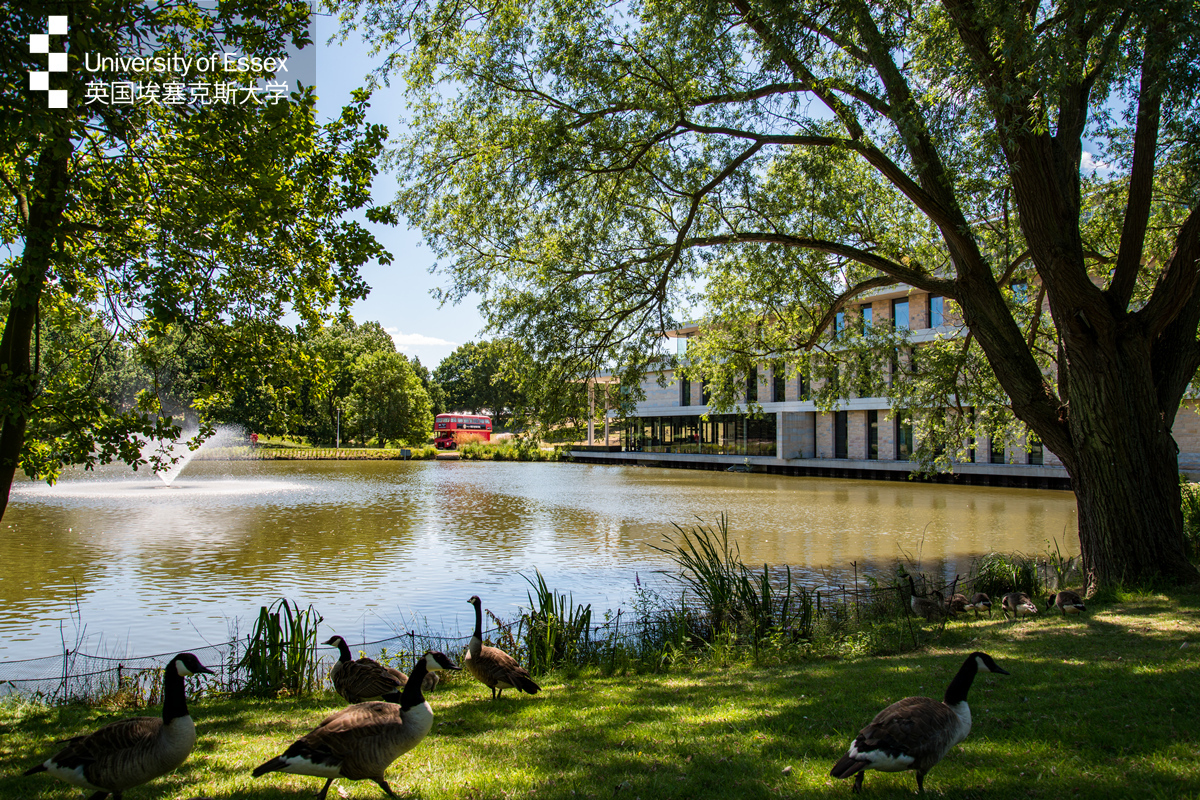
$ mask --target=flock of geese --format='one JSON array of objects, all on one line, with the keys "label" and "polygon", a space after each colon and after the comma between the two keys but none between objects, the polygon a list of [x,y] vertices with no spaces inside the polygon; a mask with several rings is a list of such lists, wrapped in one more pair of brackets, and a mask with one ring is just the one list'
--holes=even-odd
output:
[{"label": "flock of geese", "polygon": [[[976,618],[982,610],[990,616],[993,603],[988,594],[981,592],[976,593],[969,599],[964,595],[954,591],[957,580],[951,585],[949,600],[941,591],[933,590],[924,595],[918,594],[912,576],[908,574],[907,579],[911,589],[910,606],[914,613],[930,621],[937,621],[953,617],[968,610],[974,610]],[[1001,600],[1001,607],[1006,619],[1011,615],[1014,620],[1023,615],[1039,614],[1037,606],[1027,593],[1020,591],[1005,593]],[[1059,609],[1064,616],[1086,612],[1086,607],[1080,595],[1072,591],[1062,590],[1047,597],[1047,610]]]},{"label": "flock of geese", "polygon": [[[442,652],[423,653],[408,674],[366,658],[354,660],[345,639],[335,635],[324,643],[339,648],[339,659],[329,674],[336,692],[351,705],[327,715],[312,731],[293,742],[285,751],[252,770],[254,778],[278,771],[327,779],[317,798],[325,800],[334,779],[371,780],[390,797],[396,797],[383,774],[396,759],[416,747],[432,729],[433,711],[423,695],[437,685],[439,671],[463,669]],[[194,654],[180,652],[164,668],[162,718],[140,717],[112,722],[91,733],[70,738],[63,749],[23,774],[46,773],[92,793],[87,800],[121,800],[124,792],[172,771],[184,763],[196,742],[196,730],[187,707],[184,677],[212,673]],[[978,671],[1009,675],[986,653],[976,651],[967,657],[939,702],[925,697],[907,697],[888,706],[863,728],[830,773],[835,778],[855,777],[854,792],[860,792],[867,769],[889,772],[914,770],[919,792],[927,772],[968,735],[972,721],[966,697]],[[498,699],[506,688],[533,694],[541,690],[525,668],[506,652],[483,644],[481,600],[472,595],[476,626],[462,659],[466,670]],[[934,602],[945,616],[961,597],[963,608],[990,609],[988,596],[978,594],[970,601],[952,592],[951,601],[917,596],[913,585],[913,611],[924,616]],[[1049,602],[1066,614],[1085,610],[1078,594],[1059,591]],[[1002,604],[1006,612],[1038,611],[1024,592],[1005,595]]]}]

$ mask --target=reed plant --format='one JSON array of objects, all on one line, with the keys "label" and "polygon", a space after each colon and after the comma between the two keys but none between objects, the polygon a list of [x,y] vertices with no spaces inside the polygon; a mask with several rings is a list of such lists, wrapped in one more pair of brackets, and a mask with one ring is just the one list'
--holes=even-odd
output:
[{"label": "reed plant", "polygon": [[972,576],[971,583],[975,591],[988,593],[998,603],[1000,597],[1009,592],[1018,591],[1027,592],[1032,598],[1041,595],[1042,586],[1035,559],[1021,553],[1008,554],[992,552],[976,559],[972,566]]},{"label": "reed plant", "polygon": [[240,692],[248,696],[269,697],[283,695],[302,696],[314,690],[319,683],[316,652],[318,628],[323,619],[311,605],[302,611],[297,603],[281,598],[269,607],[262,606],[251,635],[247,639],[245,653],[235,666],[235,671],[242,676]]},{"label": "reed plant", "polygon": [[530,610],[526,615],[526,648],[528,655],[530,672],[542,674],[559,665],[578,662],[579,658],[588,648],[588,634],[591,626],[592,612],[590,604],[573,606],[573,598],[553,591],[548,587],[542,574],[535,569],[536,580],[523,576],[530,584],[533,593],[528,594]]}]

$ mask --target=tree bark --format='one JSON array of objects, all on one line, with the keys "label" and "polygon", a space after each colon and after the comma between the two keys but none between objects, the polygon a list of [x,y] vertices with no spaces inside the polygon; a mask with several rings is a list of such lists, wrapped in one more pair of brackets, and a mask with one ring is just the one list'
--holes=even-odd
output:
[{"label": "tree bark", "polygon": [[39,301],[49,273],[66,208],[70,158],[73,145],[65,128],[50,137],[39,157],[28,204],[29,214],[25,226],[25,246],[20,262],[12,276],[13,286],[8,314],[0,341],[0,400],[3,404],[3,416],[0,420],[0,519],[5,512],[16,470],[19,465],[37,386],[30,360],[33,333],[37,318]]},{"label": "tree bark", "polygon": [[1148,347],[1139,347],[1138,337],[1132,335],[1113,348],[1092,347],[1089,352],[1072,354],[1070,413],[1073,451],[1060,455],[1067,466],[1077,498],[1079,538],[1089,595],[1102,587],[1169,581],[1192,583],[1200,581],[1200,574],[1186,556],[1183,533],[1176,443],[1158,404],[1149,366]]}]

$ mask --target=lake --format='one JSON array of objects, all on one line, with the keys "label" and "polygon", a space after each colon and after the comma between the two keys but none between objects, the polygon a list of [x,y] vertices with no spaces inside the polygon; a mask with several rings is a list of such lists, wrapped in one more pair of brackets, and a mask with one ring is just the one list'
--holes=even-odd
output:
[{"label": "lake", "polygon": [[1052,539],[1070,554],[1078,553],[1075,500],[1070,492],[551,463],[347,461],[192,461],[169,489],[154,477],[77,474],[52,487],[32,482],[17,483],[0,529],[0,658],[10,660],[61,654],[63,645],[120,656],[170,652],[245,636],[260,606],[283,596],[314,607],[326,618],[322,630],[367,642],[411,629],[468,634],[474,622],[467,597],[479,593],[486,608],[511,619],[523,602],[536,567],[555,588],[600,611],[629,605],[636,579],[660,588],[671,560],[657,549],[675,529],[726,514],[746,564],[791,565],[810,586],[835,584],[852,564],[878,573],[903,558],[948,579],[967,571],[972,557],[992,550],[1041,552]]}]

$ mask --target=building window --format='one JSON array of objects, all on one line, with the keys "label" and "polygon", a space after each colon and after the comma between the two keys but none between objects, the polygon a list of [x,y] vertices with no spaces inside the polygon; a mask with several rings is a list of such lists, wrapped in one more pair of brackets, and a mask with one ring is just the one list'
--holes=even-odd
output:
[{"label": "building window", "polygon": [[868,441],[867,458],[873,460],[879,459],[878,430],[878,410],[869,410],[867,413],[867,437]]},{"label": "building window", "polygon": [[845,327],[845,311],[839,311],[835,313],[834,322],[834,338],[836,339],[840,337]]},{"label": "building window", "polygon": [[798,376],[798,399],[802,401],[809,399],[811,390],[811,385],[802,371]]},{"label": "building window", "polygon": [[862,324],[862,330],[864,334],[868,333],[873,321],[873,309],[871,305],[861,305],[860,309]]},{"label": "building window", "polygon": [[1005,456],[1005,445],[1002,437],[994,435],[990,439],[990,448],[989,461],[993,464],[1002,464],[1006,463]]},{"label": "building window", "polygon": [[1042,466],[1044,463],[1044,452],[1042,443],[1033,439],[1029,444],[1030,447],[1028,461],[1030,465]]},{"label": "building window", "polygon": [[834,414],[834,457],[840,459],[844,459],[848,458],[848,412],[844,411],[836,411]]},{"label": "building window", "polygon": [[751,367],[746,378],[746,387],[745,398],[747,403],[758,402],[758,371],[756,367]]},{"label": "building window", "polygon": [[944,325],[944,297],[935,295],[929,297],[929,327],[936,328]]},{"label": "building window", "polygon": [[702,405],[708,406],[710,399],[710,392],[708,382],[706,378],[701,378],[701,399]]},{"label": "building window", "polygon": [[[976,459],[975,448],[976,450],[976,439],[973,430],[967,439],[968,451],[967,462],[974,463]],[[975,420],[975,411],[973,407],[967,407],[964,411],[970,421],[970,423],[973,427]]]},{"label": "building window", "polygon": [[784,402],[786,399],[786,371],[783,362],[776,362],[772,368],[772,402]]},{"label": "building window", "polygon": [[690,380],[684,379],[680,381],[680,406],[691,406],[691,384]]},{"label": "building window", "polygon": [[913,441],[913,428],[905,413],[901,412],[897,414],[895,424],[896,426],[895,433],[897,460],[906,460],[910,458],[914,452]]},{"label": "building window", "polygon": [[1016,302],[1022,304],[1026,302],[1030,299],[1028,283],[1024,282],[1011,283],[1011,288]]},{"label": "building window", "polygon": [[901,299],[893,300],[892,305],[892,318],[894,327],[898,330],[908,330],[910,326],[909,319],[909,302],[907,298]]}]

